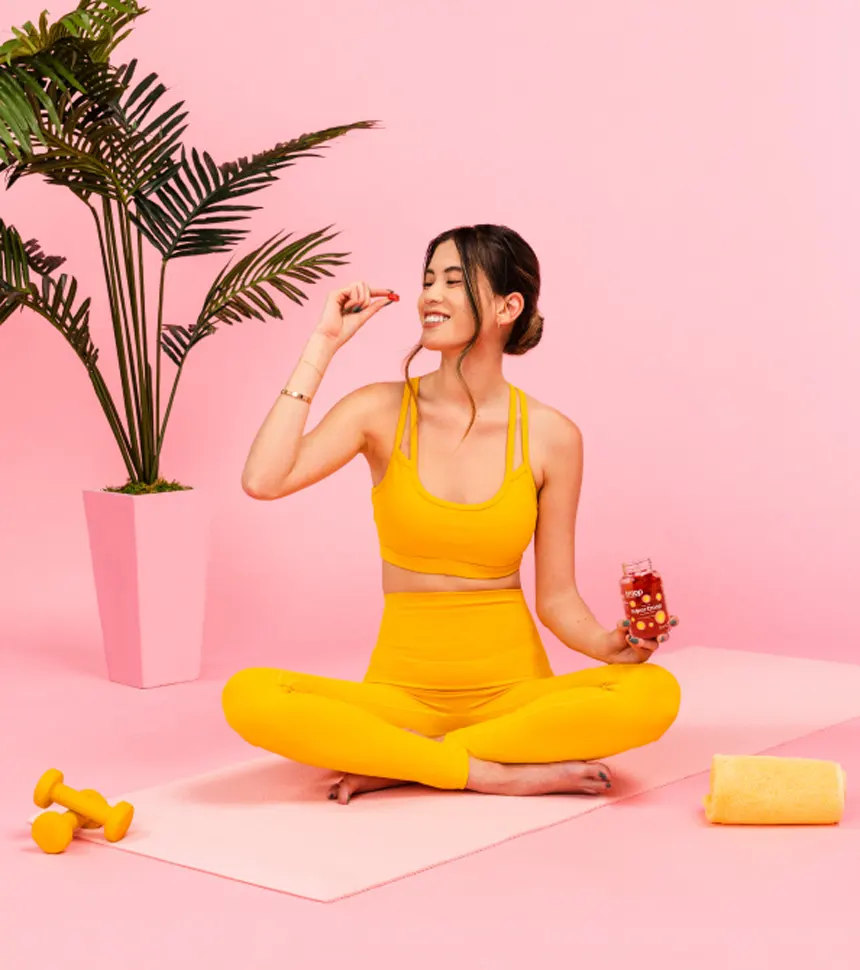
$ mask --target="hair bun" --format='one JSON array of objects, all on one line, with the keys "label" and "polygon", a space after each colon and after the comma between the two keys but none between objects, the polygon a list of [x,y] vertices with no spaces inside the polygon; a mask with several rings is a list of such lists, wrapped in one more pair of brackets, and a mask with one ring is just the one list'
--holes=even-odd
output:
[{"label": "hair bun", "polygon": [[505,346],[505,352],[514,355],[522,355],[537,345],[541,340],[544,322],[544,317],[535,309],[522,332],[516,335],[512,333],[511,338]]}]

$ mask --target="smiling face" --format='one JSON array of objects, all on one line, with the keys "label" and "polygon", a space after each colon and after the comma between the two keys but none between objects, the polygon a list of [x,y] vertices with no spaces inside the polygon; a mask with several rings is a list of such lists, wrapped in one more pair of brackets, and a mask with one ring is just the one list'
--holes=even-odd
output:
[{"label": "smiling face", "polygon": [[[471,341],[475,330],[475,319],[466,288],[465,273],[456,243],[451,238],[439,244],[435,250],[424,277],[423,288],[418,300],[419,320],[422,326],[421,346],[433,350],[459,350]],[[497,325],[496,302],[503,306],[504,301],[495,298],[483,271],[479,268],[477,272],[478,291],[475,295],[479,305],[483,322],[479,340],[487,339],[494,332],[501,335]]]}]

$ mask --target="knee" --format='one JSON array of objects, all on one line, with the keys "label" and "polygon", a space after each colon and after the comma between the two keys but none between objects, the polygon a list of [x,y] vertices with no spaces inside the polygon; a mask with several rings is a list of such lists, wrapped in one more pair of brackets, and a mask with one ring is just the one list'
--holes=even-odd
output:
[{"label": "knee", "polygon": [[258,743],[257,739],[266,716],[264,712],[269,709],[268,697],[276,685],[276,672],[265,668],[246,668],[232,675],[223,687],[221,700],[223,714],[229,726],[244,739],[253,744]]},{"label": "knee", "polygon": [[637,699],[637,714],[640,723],[647,733],[649,742],[655,741],[662,737],[676,720],[680,709],[681,697],[680,684],[672,673],[657,664],[645,663],[630,667],[631,680],[635,682],[635,691]]}]

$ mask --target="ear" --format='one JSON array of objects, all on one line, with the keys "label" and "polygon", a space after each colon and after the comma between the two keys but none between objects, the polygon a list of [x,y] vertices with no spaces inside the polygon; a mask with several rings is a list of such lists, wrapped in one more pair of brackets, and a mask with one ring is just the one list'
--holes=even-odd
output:
[{"label": "ear", "polygon": [[518,317],[521,313],[524,307],[524,298],[518,293],[513,293],[505,297],[499,298],[497,312],[497,323],[499,327],[508,326],[512,324]]}]

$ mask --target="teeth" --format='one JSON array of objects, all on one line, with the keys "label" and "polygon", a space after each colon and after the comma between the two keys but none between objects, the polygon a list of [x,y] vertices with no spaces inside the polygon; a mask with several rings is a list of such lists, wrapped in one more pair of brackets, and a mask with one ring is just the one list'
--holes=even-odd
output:
[{"label": "teeth", "polygon": [[448,316],[433,314],[425,317],[425,323],[440,323],[448,319]]}]

